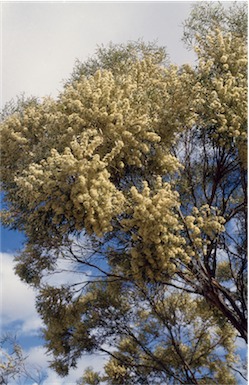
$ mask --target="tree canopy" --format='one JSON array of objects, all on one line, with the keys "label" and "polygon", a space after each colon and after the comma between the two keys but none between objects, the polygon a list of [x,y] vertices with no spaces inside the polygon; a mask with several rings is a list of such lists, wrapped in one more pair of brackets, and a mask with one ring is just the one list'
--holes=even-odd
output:
[{"label": "tree canopy", "polygon": [[[17,258],[16,273],[24,280],[38,289],[37,306],[45,324],[44,333],[48,350],[53,353],[52,367],[61,375],[66,375],[84,353],[101,353],[109,357],[102,374],[87,369],[78,384],[190,384],[238,384],[237,375],[240,371],[235,349],[236,338],[247,340],[246,255],[247,239],[247,70],[246,11],[243,4],[228,11],[214,5],[196,5],[185,25],[184,39],[193,45],[197,56],[195,65],[172,66],[164,49],[153,43],[138,42],[99,48],[94,59],[78,64],[56,100],[50,98],[22,100],[15,109],[5,115],[1,124],[1,176],[7,207],[2,213],[3,223],[26,234],[26,247]],[[57,288],[44,283],[44,277],[55,270],[58,258],[72,259],[82,274],[81,281]]]}]

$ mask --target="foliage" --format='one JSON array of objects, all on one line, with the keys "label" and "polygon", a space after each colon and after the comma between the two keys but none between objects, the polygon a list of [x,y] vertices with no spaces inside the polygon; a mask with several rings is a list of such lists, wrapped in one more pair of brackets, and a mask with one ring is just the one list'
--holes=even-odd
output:
[{"label": "foliage", "polygon": [[[46,326],[44,333],[48,349],[55,356],[52,365],[60,375],[66,375],[83,353],[101,353],[109,355],[104,374],[95,373],[88,369],[80,381],[84,384],[172,384],[237,383],[233,370],[237,361],[234,343],[237,336],[247,339],[246,304],[246,229],[247,69],[247,56],[243,8],[236,8],[241,18],[237,27],[219,7],[212,10],[209,5],[197,5],[186,25],[185,37],[189,39],[196,33],[195,48],[198,57],[196,67],[167,65],[165,51],[154,44],[146,45],[142,42],[99,49],[96,58],[76,67],[75,71],[56,101],[48,98],[41,101],[33,99],[19,105],[19,109],[5,118],[1,126],[2,180],[8,206],[2,217],[7,225],[25,232],[27,239],[26,249],[17,257],[17,272],[23,280],[40,289],[37,306]],[[84,276],[79,283],[56,288],[44,284],[44,277],[55,269],[58,258],[72,258]],[[201,11],[206,22],[199,23],[197,17]],[[218,17],[209,19],[210,9]]]},{"label": "foliage", "polygon": [[247,6],[246,2],[230,2],[230,7],[224,7],[221,2],[200,2],[192,6],[192,11],[188,19],[184,22],[183,26],[184,26],[183,40],[190,48],[195,43],[197,34],[204,37],[212,30],[217,27],[226,32],[230,32],[244,39],[247,39],[248,18],[247,13]]},{"label": "foliage", "polygon": [[78,80],[83,76],[93,76],[97,70],[111,70],[112,73],[121,74],[121,73],[125,74],[127,71],[127,67],[138,61],[149,57],[156,64],[160,64],[165,65],[168,61],[168,56],[164,48],[165,47],[160,47],[154,42],[144,43],[142,39],[137,40],[139,41],[133,41],[126,44],[115,44],[111,43],[107,46],[99,45],[93,58],[92,56],[85,62],[81,62],[77,59],[73,73],[71,77],[66,84],[70,84],[73,80]]},{"label": "foliage", "polygon": [[[21,371],[22,371],[24,364],[24,359],[22,351],[19,345],[15,341],[14,339],[8,336],[2,336],[0,343],[0,383],[4,385],[9,383],[9,381],[19,377]],[[11,349],[6,349],[10,344]],[[8,350],[12,350],[9,353]]]},{"label": "foliage", "polygon": [[16,337],[10,334],[5,334],[1,337],[0,344],[0,381],[1,385],[6,385],[15,383],[22,384],[26,383],[27,380],[30,380],[34,382],[38,385],[42,384],[46,376],[41,368],[37,366],[27,364],[27,356],[24,356],[24,353],[20,345],[16,340]]}]

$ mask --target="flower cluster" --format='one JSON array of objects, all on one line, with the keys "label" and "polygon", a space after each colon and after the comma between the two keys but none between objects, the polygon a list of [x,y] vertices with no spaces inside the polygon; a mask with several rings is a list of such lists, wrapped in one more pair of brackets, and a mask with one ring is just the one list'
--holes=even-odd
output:
[{"label": "flower cluster", "polygon": [[[75,229],[81,230],[84,226],[89,233],[93,232],[98,236],[111,230],[111,219],[122,210],[122,204],[124,200],[123,194],[110,182],[110,175],[106,168],[106,162],[100,159],[98,154],[93,155],[94,150],[100,145],[101,139],[92,132],[84,132],[81,138],[81,142],[71,141],[70,147],[66,147],[61,155],[56,149],[52,149],[49,157],[38,164],[31,164],[28,170],[24,171],[22,176],[15,178],[16,183],[22,193],[22,198],[26,201],[29,208],[33,209],[42,202],[46,202],[44,207],[47,211],[52,210],[54,223],[59,224],[66,220],[74,224]],[[28,199],[32,193],[32,200]]]},{"label": "flower cluster", "polygon": [[[20,208],[26,207],[37,223],[41,212],[50,217],[55,225],[68,224],[70,228],[80,230],[84,228],[90,233],[95,233],[98,237],[112,230],[112,219],[122,212],[126,197],[113,182],[113,173],[121,175],[124,169],[131,166],[138,168],[151,167],[156,175],[174,173],[179,170],[180,164],[170,153],[169,149],[176,135],[177,130],[183,129],[184,124],[180,123],[179,115],[187,121],[189,116],[186,100],[188,91],[183,92],[181,88],[193,74],[189,69],[179,72],[175,66],[167,69],[157,66],[149,56],[130,65],[128,73],[115,74],[108,70],[97,71],[93,76],[83,77],[66,86],[56,102],[48,98],[39,103],[34,101],[4,121],[1,128],[2,140],[2,169],[3,181],[11,193],[11,199]],[[23,156],[20,161],[20,150]]]},{"label": "flower cluster", "polygon": [[199,98],[196,98],[195,105],[196,110],[199,110],[199,116],[205,116],[205,125],[209,120],[209,125],[213,128],[212,133],[213,137],[218,141],[220,145],[231,146],[231,142],[237,145],[242,162],[246,165],[247,129],[247,48],[242,38],[228,33],[224,34],[218,29],[217,29],[204,38],[199,38],[199,45],[195,48],[199,58],[199,66],[198,71],[200,92],[199,93]]},{"label": "flower cluster", "polygon": [[180,233],[181,227],[176,211],[178,204],[178,194],[172,190],[170,184],[162,182],[162,178],[158,177],[156,186],[151,190],[147,182],[143,182],[143,189],[140,193],[134,185],[130,190],[131,198],[130,208],[128,211],[130,218],[122,221],[124,229],[132,232],[131,265],[132,271],[136,278],[140,278],[144,275],[152,280],[156,280],[160,278],[162,274],[171,274],[175,271],[175,267],[179,258],[186,262],[187,257],[183,250],[184,240]]},{"label": "flower cluster", "polygon": [[[225,220],[222,216],[218,215],[217,209],[213,207],[209,207],[209,205],[204,205],[199,208],[194,207],[192,211],[192,215],[185,216],[185,224],[187,228],[191,241],[197,249],[201,249],[205,255],[207,245],[222,232],[226,230],[224,226]],[[194,248],[188,246],[187,251],[190,256],[194,256],[195,252]]]},{"label": "flower cluster", "polygon": [[150,153],[150,148],[161,140],[160,136],[156,133],[158,113],[161,109],[165,94],[167,93],[165,84],[163,81],[164,70],[153,64],[148,58],[140,62],[134,63],[127,75],[119,75],[114,76],[110,71],[104,70],[102,71],[98,70],[95,75],[89,78],[84,77],[72,85],[68,86],[61,97],[62,108],[68,116],[69,123],[75,133],[79,133],[88,128],[92,128],[97,129],[103,138],[103,145],[102,147],[103,155],[107,148],[114,148],[119,141],[124,144],[118,154],[117,150],[112,166],[118,169],[122,168],[123,158],[128,165],[134,165],[138,167],[142,167],[146,154]]},{"label": "flower cluster", "polygon": [[123,384],[127,376],[127,368],[118,361],[117,359],[113,358],[112,360],[111,358],[105,366],[105,371],[108,377],[110,377],[115,384]]}]

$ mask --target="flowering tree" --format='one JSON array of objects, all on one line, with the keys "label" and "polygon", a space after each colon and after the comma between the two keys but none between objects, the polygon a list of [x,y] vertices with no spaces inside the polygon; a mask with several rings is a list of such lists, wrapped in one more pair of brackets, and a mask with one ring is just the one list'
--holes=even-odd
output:
[{"label": "flowering tree", "polygon": [[[246,300],[246,187],[247,67],[246,34],[227,17],[210,19],[210,8],[206,5],[200,12],[206,11],[207,34],[196,22],[197,6],[186,24],[185,37],[194,44],[198,59],[196,66],[183,65],[179,67],[168,64],[164,50],[152,44],[135,43],[99,49],[96,58],[78,66],[56,101],[51,99],[22,101],[16,110],[4,117],[1,127],[2,173],[3,188],[6,194],[7,209],[2,213],[4,222],[11,227],[26,232],[26,249],[17,257],[17,272],[22,279],[40,290],[36,305],[46,325],[44,333],[48,348],[54,355],[53,367],[64,376],[83,353],[102,353],[109,356],[103,376],[87,369],[80,383],[88,384],[173,384],[236,383],[236,359],[234,342],[237,336],[247,341]],[[82,275],[80,282],[55,288],[44,283],[44,277],[55,269],[57,258],[69,258],[76,262]],[[242,8],[237,8],[237,15],[243,15]]]},{"label": "flowering tree", "polygon": [[28,365],[27,360],[28,356],[25,356],[23,351],[21,347],[17,342],[15,337],[10,334],[6,334],[1,336],[0,343],[0,381],[1,385],[15,384],[24,384],[28,380],[29,380],[38,385],[41,385],[46,377],[45,373],[40,367],[32,365]]},{"label": "flowering tree", "polygon": [[[11,380],[15,379],[20,376],[20,371],[21,373],[24,366],[24,359],[23,354],[21,348],[11,337],[7,336],[3,336],[0,341],[0,384],[7,385]],[[6,346],[10,345],[12,349],[9,353],[6,348]]]}]

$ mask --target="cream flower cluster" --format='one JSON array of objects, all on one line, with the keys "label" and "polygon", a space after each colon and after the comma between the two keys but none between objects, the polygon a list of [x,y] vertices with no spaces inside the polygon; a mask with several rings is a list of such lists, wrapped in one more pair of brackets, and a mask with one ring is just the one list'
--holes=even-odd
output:
[{"label": "cream flower cluster", "polygon": [[[81,142],[73,141],[70,143],[70,147],[66,147],[61,155],[56,149],[52,149],[49,157],[38,164],[31,164],[21,177],[16,177],[15,181],[23,193],[23,197],[31,209],[41,202],[46,202],[45,207],[47,211],[51,210],[54,214],[53,221],[58,224],[62,223],[65,219],[74,224],[76,230],[81,230],[84,226],[89,233],[94,232],[98,237],[104,233],[112,230],[111,223],[112,218],[121,211],[124,200],[123,194],[110,182],[110,175],[106,168],[106,162],[103,161],[98,154],[93,155],[94,150],[100,145],[102,141],[100,137],[94,136],[92,131],[86,132],[81,134]],[[32,200],[30,200],[30,194],[32,194]]]},{"label": "cream flower cluster", "polygon": [[65,147],[65,143],[71,140],[72,136],[68,134],[65,116],[60,111],[56,102],[49,98],[45,98],[42,103],[32,102],[28,103],[26,107],[21,107],[19,111],[8,117],[1,125],[1,157],[2,162],[1,173],[4,183],[12,185],[14,177],[21,174],[23,170],[27,169],[31,163],[36,163],[50,155],[51,148],[57,148],[59,151]]},{"label": "cream flower cluster", "polygon": [[219,261],[217,265],[216,276],[217,278],[220,282],[225,281],[229,281],[231,278],[231,269],[230,262],[227,260],[222,260],[224,261]]},{"label": "cream flower cluster", "polygon": [[110,359],[104,368],[106,373],[108,377],[112,379],[112,383],[119,384],[123,384],[127,375],[127,368],[118,361],[117,359],[113,358],[114,359]]},{"label": "cream flower cluster", "polygon": [[182,228],[175,211],[178,206],[178,194],[172,190],[170,184],[162,182],[161,178],[158,178],[156,187],[151,190],[146,180],[143,184],[143,189],[140,193],[134,185],[130,191],[131,197],[131,201],[129,213],[131,219],[124,219],[122,222],[124,229],[132,232],[132,247],[130,252],[131,256],[131,265],[132,271],[136,278],[140,278],[144,275],[150,279],[155,280],[159,279],[162,273],[174,273],[176,262],[178,258],[182,259],[186,262],[187,257],[183,250],[184,240],[179,233]]},{"label": "cream flower cluster", "polygon": [[[196,120],[197,116],[195,109],[193,107],[193,100],[195,97],[195,91],[196,75],[194,70],[190,66],[186,65],[179,67],[172,65],[165,69],[164,69],[162,82],[163,82],[165,88],[160,91],[161,97],[161,107],[159,112],[158,110],[157,125],[157,132],[161,138],[162,150],[163,152],[173,144],[178,138],[180,133],[191,127],[192,127]],[[157,156],[161,156],[160,151]]]},{"label": "cream flower cluster", "polygon": [[[4,182],[13,193],[11,198],[18,207],[26,206],[37,223],[41,212],[52,217],[54,224],[68,223],[70,227],[79,230],[83,228],[100,236],[112,229],[111,220],[122,212],[125,199],[123,193],[116,188],[112,182],[113,173],[121,175],[126,166],[153,167],[155,175],[175,173],[181,166],[174,156],[170,155],[169,148],[176,134],[174,131],[180,127],[179,120],[174,117],[172,109],[178,107],[174,114],[180,114],[181,107],[185,109],[186,92],[183,101],[180,100],[181,90],[181,81],[187,76],[183,71],[178,79],[179,74],[176,68],[165,69],[154,64],[150,57],[131,65],[127,74],[114,75],[109,71],[97,71],[94,76],[84,77],[67,86],[56,102],[48,98],[41,103],[32,102],[19,112],[6,119],[1,128],[2,140],[2,173]],[[174,91],[178,96],[175,101]],[[20,151],[22,155],[20,162]]]},{"label": "cream flower cluster", "polygon": [[205,117],[205,124],[209,119],[209,124],[214,127],[213,137],[218,140],[220,145],[231,145],[231,140],[237,145],[242,162],[246,165],[247,129],[247,49],[244,41],[240,38],[230,34],[223,35],[221,31],[217,29],[214,32],[209,34],[205,40],[199,38],[200,45],[195,48],[199,57],[199,66],[200,96],[195,100],[196,107]]},{"label": "cream flower cluster", "polygon": [[[192,241],[195,247],[202,250],[205,255],[206,249],[207,245],[221,233],[225,231],[225,227],[224,226],[225,220],[222,216],[218,215],[217,209],[208,205],[204,205],[199,208],[193,207],[192,214],[194,215],[185,216],[185,224],[187,228]],[[187,253],[191,256],[195,256],[195,249],[191,246],[187,246]]]},{"label": "cream flower cluster", "polygon": [[118,168],[122,168],[122,159],[125,159],[127,164],[142,167],[145,155],[149,153],[151,146],[160,142],[161,138],[156,132],[157,112],[161,110],[162,103],[166,89],[163,79],[163,70],[153,64],[149,59],[135,63],[127,75],[114,76],[110,71],[97,71],[93,77],[88,78],[84,77],[74,84],[66,88],[65,93],[61,96],[62,108],[68,116],[70,127],[71,125],[76,133],[88,128],[98,129],[104,140],[103,145],[103,151],[108,147],[113,149],[118,141],[125,143],[120,151],[119,157],[117,153],[112,166]]}]

